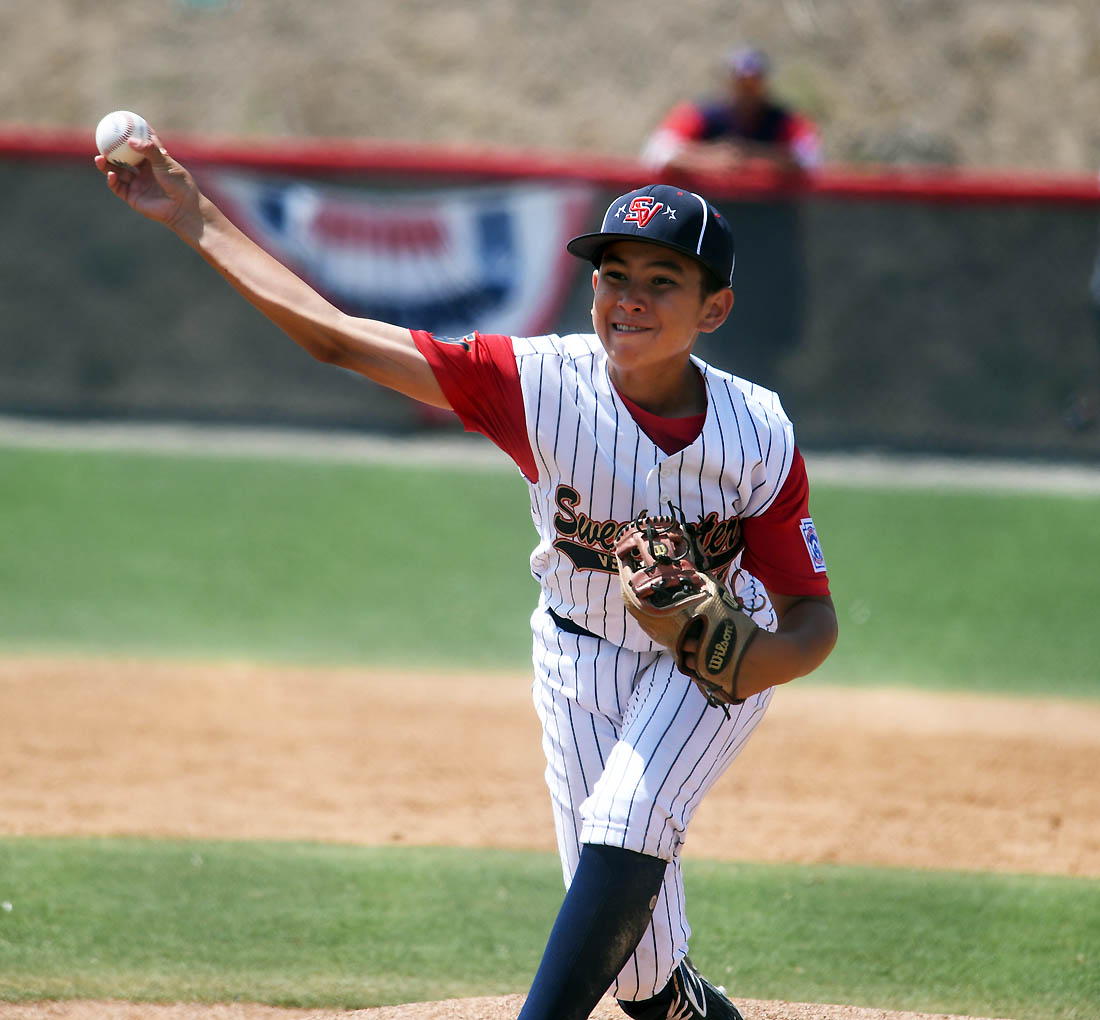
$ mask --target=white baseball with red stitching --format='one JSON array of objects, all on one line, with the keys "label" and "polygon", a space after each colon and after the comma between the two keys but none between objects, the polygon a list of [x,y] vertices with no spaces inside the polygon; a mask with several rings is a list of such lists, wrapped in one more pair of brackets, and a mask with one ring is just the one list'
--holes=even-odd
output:
[{"label": "white baseball with red stitching", "polygon": [[110,113],[101,119],[96,129],[95,137],[97,149],[110,162],[116,165],[135,165],[143,160],[143,156],[128,145],[131,138],[143,141],[148,139],[150,135],[148,124],[142,117],[130,111],[121,110]]}]

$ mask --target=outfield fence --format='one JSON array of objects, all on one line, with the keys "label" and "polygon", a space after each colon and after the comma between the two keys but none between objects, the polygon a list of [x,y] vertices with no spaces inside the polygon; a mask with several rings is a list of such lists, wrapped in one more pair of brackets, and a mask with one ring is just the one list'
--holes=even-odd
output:
[{"label": "outfield fence", "polygon": [[[806,179],[758,171],[728,178],[667,179],[706,194],[731,219],[737,241],[734,312],[720,332],[701,338],[698,352],[719,366],[779,389],[806,449],[892,451],[1100,462],[1100,425],[1065,413],[1075,397],[1100,395],[1100,316],[1088,285],[1097,258],[1100,191],[1094,178],[995,175],[951,170],[829,167]],[[0,414],[57,418],[293,425],[397,433],[455,429],[454,421],[307,358],[165,231],[120,208],[91,164],[90,133],[0,130],[0,199],[5,243],[0,251]],[[612,197],[654,177],[639,163],[582,155],[336,141],[255,142],[166,137],[165,142],[239,225],[348,311],[458,336],[471,330],[518,333],[586,330],[590,300],[589,269],[562,251],[564,239],[595,224]]]}]

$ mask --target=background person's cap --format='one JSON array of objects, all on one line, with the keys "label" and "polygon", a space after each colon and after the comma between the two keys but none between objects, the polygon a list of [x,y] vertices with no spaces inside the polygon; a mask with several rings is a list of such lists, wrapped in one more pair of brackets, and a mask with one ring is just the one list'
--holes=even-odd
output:
[{"label": "background person's cap", "polygon": [[573,237],[565,246],[571,254],[589,260],[598,268],[602,249],[616,240],[646,241],[672,249],[692,257],[713,273],[723,285],[731,285],[735,259],[733,233],[725,217],[699,195],[668,185],[657,184],[644,187],[621,196],[611,203],[604,217],[601,231]]},{"label": "background person's cap", "polygon": [[766,76],[770,69],[770,61],[766,54],[755,47],[747,46],[736,49],[727,56],[727,66],[731,73],[740,76]]}]

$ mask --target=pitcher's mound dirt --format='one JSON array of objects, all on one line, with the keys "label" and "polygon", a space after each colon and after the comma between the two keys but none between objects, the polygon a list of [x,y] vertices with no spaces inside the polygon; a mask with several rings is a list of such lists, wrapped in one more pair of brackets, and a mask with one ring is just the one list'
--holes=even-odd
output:
[{"label": "pitcher's mound dirt", "polygon": [[[340,1012],[284,1009],[248,1004],[227,1004],[205,1007],[182,1004],[162,1006],[121,1002],[83,1001],[18,1005],[3,1013],[4,1020],[515,1020],[523,1001],[523,995],[489,998],[472,998]],[[982,1020],[978,1018],[958,1018],[944,1014],[906,1013],[839,1005],[826,1005],[741,999],[736,1002],[748,1020]],[[611,999],[604,999],[591,1015],[591,1020],[624,1020],[624,1015]]]}]

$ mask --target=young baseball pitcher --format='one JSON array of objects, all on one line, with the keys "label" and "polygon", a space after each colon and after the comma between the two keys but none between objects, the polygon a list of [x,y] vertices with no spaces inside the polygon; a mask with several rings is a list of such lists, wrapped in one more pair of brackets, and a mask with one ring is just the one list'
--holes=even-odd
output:
[{"label": "young baseball pitcher", "polygon": [[822,551],[808,507],[808,482],[791,424],[775,394],[710,366],[691,354],[697,335],[720,327],[732,308],[733,236],[723,217],[699,195],[665,185],[646,186],[614,200],[598,231],[572,239],[567,249],[593,265],[592,334],[524,338],[479,334],[453,339],[344,314],[242,234],[197,188],[190,174],[167,154],[154,133],[148,141],[129,143],[146,158],[136,168],[115,168],[95,158],[112,191],[140,213],[169,227],[308,353],[438,408],[452,408],[468,429],[485,434],[513,459],[528,484],[537,539],[530,566],[542,590],[532,616],[535,709],[541,721],[546,771],[567,891],[520,1017],[524,1020],[584,1020],[609,989],[628,1016],[642,1020],[741,1020],[736,1006],[690,964],[680,857],[689,825],[698,805],[762,720],[776,686],[813,671],[833,649],[837,628]]}]

